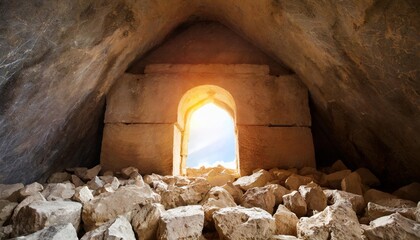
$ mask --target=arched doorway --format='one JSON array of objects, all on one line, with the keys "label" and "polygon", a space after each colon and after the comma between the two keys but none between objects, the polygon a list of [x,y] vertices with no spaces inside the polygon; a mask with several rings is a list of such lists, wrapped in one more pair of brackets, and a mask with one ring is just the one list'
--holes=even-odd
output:
[{"label": "arched doorway", "polygon": [[[186,173],[188,154],[188,147],[191,134],[191,123],[193,114],[203,107],[214,106],[222,109],[228,113],[233,120],[234,132],[234,137],[235,141],[234,145],[235,159],[235,170],[239,175],[239,160],[237,135],[236,120],[236,107],[235,102],[231,94],[223,88],[213,85],[203,85],[201,86],[195,87],[186,92],[181,99],[178,108],[178,113],[176,126],[181,134],[180,138],[175,138],[174,149],[179,151],[174,151],[174,174],[178,173],[179,174],[185,175]],[[177,153],[180,156],[175,156]]]}]

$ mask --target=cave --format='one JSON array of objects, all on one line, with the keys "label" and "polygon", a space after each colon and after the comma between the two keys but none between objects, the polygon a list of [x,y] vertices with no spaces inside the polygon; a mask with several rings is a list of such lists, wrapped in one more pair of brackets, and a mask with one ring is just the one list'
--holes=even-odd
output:
[{"label": "cave", "polygon": [[[121,0],[113,1],[0,1],[0,199],[1,213],[5,212],[9,203],[16,203],[0,228],[0,240],[40,231],[22,227],[14,219],[26,212],[17,210],[26,196],[21,192],[36,181],[48,203],[58,200],[44,194],[49,184],[66,184],[55,182],[60,179],[76,187],[87,185],[94,195],[107,194],[113,182],[109,176],[121,177],[121,185],[150,185],[151,197],[164,185],[175,184],[175,192],[192,185],[201,187],[200,177],[206,176],[217,196],[224,195],[216,188],[229,183],[228,188],[239,187],[244,194],[255,194],[241,181],[252,178],[263,187],[275,184],[300,192],[299,186],[316,189],[312,184],[339,190],[355,187],[349,182],[362,181],[355,191],[364,198],[366,210],[354,209],[357,223],[369,226],[374,220],[369,214],[369,204],[386,204],[372,199],[366,192],[378,191],[393,199],[393,212],[380,217],[407,218],[419,227],[420,199],[420,101],[419,55],[420,2],[412,0],[358,1],[285,1],[279,0],[253,1],[215,0],[184,1]],[[191,131],[191,116],[200,109],[211,104],[231,116],[234,163],[233,169],[215,165],[208,169],[192,169],[187,166]],[[224,213],[220,210],[215,217],[203,218],[207,238],[211,240],[217,223],[223,221]],[[76,228],[79,238],[103,224],[83,218],[84,227]],[[299,219],[316,217],[321,210],[311,209],[300,215],[295,212]],[[285,171],[296,177],[297,186],[281,178]],[[372,226],[363,228],[368,239],[375,239]],[[310,239],[299,230],[286,235]],[[166,210],[190,204],[172,203],[164,206]],[[241,239],[222,234],[223,229],[216,227],[220,238]],[[109,186],[94,187],[95,180],[109,182]],[[329,201],[336,201],[336,193],[328,192]],[[415,209],[413,213],[394,209],[408,207]],[[212,190],[208,190],[200,199],[211,198]],[[239,200],[230,192],[236,203],[246,201],[246,196]],[[164,232],[160,239],[170,239],[170,233]],[[274,216],[272,210],[262,208]],[[283,205],[276,200],[275,207]],[[375,179],[363,179],[368,175]]]}]

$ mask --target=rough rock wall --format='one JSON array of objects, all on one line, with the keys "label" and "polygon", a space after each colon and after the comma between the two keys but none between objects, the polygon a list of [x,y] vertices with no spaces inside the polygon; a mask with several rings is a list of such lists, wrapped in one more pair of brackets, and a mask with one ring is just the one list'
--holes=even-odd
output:
[{"label": "rough rock wall", "polygon": [[347,1],[317,0],[282,1],[278,0],[244,1],[229,0],[171,1],[140,0],[136,1],[3,1],[0,6],[0,182],[32,181],[48,171],[66,166],[87,163],[94,155],[100,114],[103,104],[103,95],[111,84],[126,68],[130,61],[152,47],[172,29],[193,14],[222,22],[250,40],[270,55],[283,62],[299,75],[308,88],[315,105],[314,117],[336,145],[346,156],[346,161],[359,166],[367,166],[384,179],[397,184],[420,179],[420,125],[419,102],[420,82],[418,74],[419,56],[420,2],[415,0],[351,0]]}]

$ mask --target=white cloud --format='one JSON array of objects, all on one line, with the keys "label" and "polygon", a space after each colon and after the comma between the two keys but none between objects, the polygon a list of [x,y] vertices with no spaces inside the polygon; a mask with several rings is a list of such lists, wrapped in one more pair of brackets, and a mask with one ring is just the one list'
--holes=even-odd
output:
[{"label": "white cloud", "polygon": [[211,162],[207,160],[204,160],[200,162],[200,166],[198,168],[203,166],[207,168],[216,167],[219,165],[223,166],[223,167],[231,169],[236,169],[236,161],[225,162],[221,161]]}]

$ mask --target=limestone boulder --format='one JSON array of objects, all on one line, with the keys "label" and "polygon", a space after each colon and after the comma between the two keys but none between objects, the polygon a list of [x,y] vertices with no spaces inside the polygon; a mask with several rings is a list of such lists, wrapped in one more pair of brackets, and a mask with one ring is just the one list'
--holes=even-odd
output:
[{"label": "limestone boulder", "polygon": [[239,186],[242,190],[246,191],[251,188],[256,187],[262,187],[272,180],[272,175],[267,171],[262,169],[258,171],[249,176],[244,176],[239,178],[233,183],[235,186]]},{"label": "limestone boulder", "polygon": [[156,181],[160,181],[162,180],[162,176],[161,176],[157,174],[154,173],[150,175],[145,175],[144,178],[143,177],[145,183],[150,185],[151,186],[152,186],[152,182]]},{"label": "limestone boulder", "polygon": [[362,184],[363,184],[370,187],[380,186],[380,181],[369,169],[365,168],[359,168],[354,172],[358,173],[361,178]]},{"label": "limestone boulder", "polygon": [[299,220],[297,227],[298,238],[308,240],[355,240],[362,239],[362,230],[359,224],[358,219],[350,204],[342,201],[341,203],[335,204],[326,208],[321,212],[316,214],[311,217],[304,217]]},{"label": "limestone boulder", "polygon": [[87,182],[87,184],[86,184],[89,188],[90,189],[95,191],[104,186],[105,184],[105,182],[98,177],[96,175],[94,178]]},{"label": "limestone boulder", "polygon": [[278,180],[279,182],[279,184],[284,185],[285,182],[287,178],[297,172],[295,172],[288,170],[274,168],[269,170],[269,173],[271,173],[274,180]]},{"label": "limestone boulder", "polygon": [[202,232],[204,224],[204,212],[202,206],[198,205],[193,205],[189,206],[184,206],[171,209],[163,213],[159,222],[158,233],[158,239],[198,239],[202,236]]},{"label": "limestone boulder", "polygon": [[18,213],[20,210],[21,209],[26,206],[33,202],[38,201],[46,201],[45,197],[40,193],[36,193],[36,194],[30,196],[26,198],[18,204],[14,210],[12,217],[12,221],[15,222],[19,220],[16,218]]},{"label": "limestone boulder", "polygon": [[213,214],[216,229],[220,239],[238,240],[249,239],[268,239],[275,234],[276,226],[274,218],[267,212],[259,208],[246,208],[239,206],[235,207],[229,207],[220,209]]},{"label": "limestone boulder", "polygon": [[96,196],[90,201],[84,204],[83,208],[82,217],[85,229],[88,231],[100,226],[109,221],[121,215],[131,212],[135,206],[139,204],[155,203],[160,201],[160,196],[152,191],[150,187],[147,185],[140,187],[133,185],[131,186],[123,186],[113,193],[104,193],[98,196]]},{"label": "limestone boulder", "polygon": [[414,182],[410,184],[402,187],[396,190],[393,194],[394,195],[400,198],[405,199],[406,199],[417,202],[420,201],[420,183],[416,182]]},{"label": "limestone boulder", "polygon": [[151,240],[156,239],[159,223],[160,217],[161,219],[162,214],[165,210],[164,206],[158,203],[150,203],[144,205],[140,204],[136,206],[132,212],[132,217],[131,224],[138,240]]},{"label": "limestone boulder", "polygon": [[298,188],[302,185],[304,185],[309,183],[314,180],[312,179],[314,178],[303,176],[302,176],[295,174],[293,174],[287,178],[285,182],[285,185],[288,189],[293,190],[298,190]]},{"label": "limestone boulder", "polygon": [[25,197],[30,196],[42,191],[44,189],[43,185],[40,184],[36,182],[32,183],[19,190],[19,193],[23,200]]},{"label": "limestone boulder", "polygon": [[63,200],[71,199],[75,192],[75,188],[73,184],[69,182],[65,183],[55,183],[47,184],[45,188],[42,192],[42,194],[48,201]]},{"label": "limestone boulder", "polygon": [[362,213],[366,206],[365,200],[364,199],[362,195],[359,195],[338,190],[324,190],[324,192],[327,198],[327,202],[329,205],[341,203],[339,202],[345,202],[350,203],[354,211],[359,214]]},{"label": "limestone boulder", "polygon": [[71,175],[71,179],[70,181],[76,186],[74,187],[79,187],[84,185],[85,184],[79,177],[75,175]]},{"label": "limestone boulder", "polygon": [[222,186],[225,190],[229,192],[234,199],[236,204],[240,204],[242,199],[243,193],[243,192],[240,187],[233,185],[233,183],[231,182],[229,182]]},{"label": "limestone boulder", "polygon": [[356,172],[353,172],[351,173],[342,179],[341,184],[341,189],[344,191],[360,195],[363,195],[362,187],[362,183],[360,175]]},{"label": "limestone boulder", "polygon": [[291,211],[296,214],[299,218],[306,215],[307,211],[307,205],[305,200],[298,191],[294,191],[290,193],[283,196],[283,200],[284,206],[288,208]]},{"label": "limestone boulder", "polygon": [[7,200],[0,200],[0,227],[4,225],[4,223],[8,222],[10,220],[14,210],[18,204],[17,202],[11,202]]},{"label": "limestone boulder", "polygon": [[351,173],[351,170],[342,170],[340,171],[334,172],[330,174],[326,175],[326,180],[329,186],[334,189],[340,189],[341,187],[341,182],[345,177]]},{"label": "limestone boulder", "polygon": [[47,183],[63,183],[71,180],[71,174],[70,174],[66,172],[55,172],[57,173],[53,173],[47,180]]},{"label": "limestone boulder", "polygon": [[394,213],[398,213],[409,219],[416,220],[415,211],[416,213],[416,207],[394,207],[384,206],[370,202],[367,205],[366,214],[369,220],[371,221],[384,216],[390,215]]},{"label": "limestone boulder", "polygon": [[217,167],[212,169],[208,172],[206,177],[209,182],[211,186],[222,186],[229,182],[233,182],[235,179],[234,175],[233,175],[228,172],[223,169],[225,168],[217,168]]},{"label": "limestone boulder", "polygon": [[80,229],[79,228],[82,205],[79,203],[68,201],[35,201],[24,207],[19,210],[16,217],[16,221],[13,221],[13,228],[15,236],[18,236],[33,233],[42,229],[49,226],[71,223],[76,230]]},{"label": "limestone boulder", "polygon": [[78,187],[75,189],[75,193],[72,198],[72,200],[79,202],[83,204],[92,200],[94,196],[93,195],[91,191],[87,186],[82,186],[84,187]]},{"label": "limestone boulder", "polygon": [[47,227],[34,233],[28,235],[15,238],[12,239],[16,240],[41,240],[39,239],[46,240],[78,240],[76,229],[75,230],[74,226],[70,223],[67,224],[55,225]]},{"label": "limestone boulder", "polygon": [[8,200],[14,202],[15,202],[18,200],[19,196],[19,190],[23,188],[25,186],[21,183],[18,183],[14,184],[0,184],[0,200]]},{"label": "limestone boulder", "polygon": [[295,213],[294,213],[288,209],[288,208],[283,205],[279,205],[274,215],[276,226],[276,234],[292,235],[296,237],[297,233],[296,227],[299,220]]},{"label": "limestone boulder", "polygon": [[399,213],[395,213],[388,216],[382,217],[370,222],[369,226],[364,226],[364,235],[370,240],[416,240],[420,239],[420,223],[406,218]]},{"label": "limestone boulder", "polygon": [[307,205],[307,210],[310,211],[322,211],[326,208],[327,204],[327,198],[320,186],[319,186],[313,182],[310,183],[299,187],[299,192],[300,194],[304,199]]},{"label": "limestone boulder", "polygon": [[91,231],[88,232],[80,239],[83,240],[136,240],[134,233],[130,224],[126,217],[120,216]]},{"label": "limestone boulder", "polygon": [[137,168],[133,167],[129,167],[121,169],[121,174],[123,177],[128,179],[129,177],[130,179],[130,175],[136,172],[137,173],[139,173],[139,170]]},{"label": "limestone boulder", "polygon": [[371,202],[378,203],[378,201],[390,199],[395,199],[399,198],[391,194],[374,189],[368,189],[363,195],[366,202],[366,203]]},{"label": "limestone boulder", "polygon": [[214,187],[210,189],[210,190],[206,195],[201,204],[203,207],[203,211],[204,209],[206,223],[214,222],[213,221],[213,213],[218,210],[222,208],[229,207],[233,207],[237,206],[233,198],[228,191],[221,187]]},{"label": "limestone boulder", "polygon": [[273,214],[275,203],[276,198],[273,192],[270,188],[264,187],[253,187],[255,188],[248,189],[243,196],[241,205],[248,208],[257,207],[263,209],[271,214]]},{"label": "limestone boulder", "polygon": [[275,205],[279,205],[279,204],[283,203],[283,196],[286,194],[290,193],[290,190],[287,189],[281,185],[277,184],[269,184],[265,186],[265,187],[274,194],[275,198]]},{"label": "limestone boulder", "polygon": [[98,176],[99,172],[101,171],[101,167],[100,165],[96,165],[96,166],[92,168],[87,170],[83,176],[81,176],[81,178],[82,180],[87,181],[91,180],[97,176]]}]

